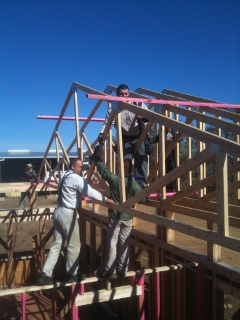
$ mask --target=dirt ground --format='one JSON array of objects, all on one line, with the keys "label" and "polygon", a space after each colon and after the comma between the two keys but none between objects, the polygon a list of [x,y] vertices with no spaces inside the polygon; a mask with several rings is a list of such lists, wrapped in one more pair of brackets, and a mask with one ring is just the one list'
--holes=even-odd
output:
[{"label": "dirt ground", "polygon": [[[13,302],[13,297],[1,297],[0,319],[19,319],[19,312],[20,304],[20,296],[15,296]],[[224,301],[224,320],[240,320],[240,301],[227,294],[226,293]],[[175,232],[175,242],[181,245],[195,250],[202,253],[206,253],[206,243],[203,241],[194,239]],[[233,266],[240,268],[240,254],[223,248],[222,253],[222,261]],[[18,234],[22,234],[22,238],[15,243],[15,252],[20,251],[22,246],[32,246],[31,239],[31,235],[37,234],[33,222],[33,226],[28,231],[29,235],[26,239],[21,231],[21,227],[19,226]],[[37,202],[37,207],[40,208],[52,207],[56,205],[57,199],[56,195],[52,194],[47,196],[39,196]],[[18,209],[19,198],[5,198],[4,201],[1,197],[0,206],[0,214],[2,210]],[[205,223],[197,219],[176,215],[175,214],[175,219],[193,225],[205,227]],[[138,224],[138,228],[151,232],[156,229],[153,224],[142,221]],[[36,297],[32,294],[27,297],[29,306],[36,305]],[[5,235],[7,225],[0,224],[0,236],[4,238],[4,233]],[[230,235],[238,238],[240,237],[239,230],[231,228]],[[81,308],[83,313],[81,319],[85,319],[84,312],[86,312],[89,317],[90,315],[86,308]],[[39,305],[39,309],[47,308],[51,309],[51,305],[46,306],[42,305],[40,299]],[[41,319],[46,319],[50,319],[48,313],[45,313]],[[13,313],[13,309],[8,306],[14,302],[15,310]],[[5,250],[0,245],[0,256]],[[28,319],[40,319],[40,318],[33,316]],[[46,223],[51,227],[52,223],[51,220]],[[108,319],[107,314],[102,318],[97,319]],[[95,319],[93,318],[87,318],[86,319]],[[2,307],[4,304],[5,308]],[[29,204],[27,203],[27,208]]]}]

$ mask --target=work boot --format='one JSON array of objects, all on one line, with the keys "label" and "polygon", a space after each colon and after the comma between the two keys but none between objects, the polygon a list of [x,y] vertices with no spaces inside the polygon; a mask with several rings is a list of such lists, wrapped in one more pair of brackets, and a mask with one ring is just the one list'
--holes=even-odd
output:
[{"label": "work boot", "polygon": [[49,285],[54,284],[54,282],[52,278],[48,276],[44,273],[41,273],[40,277],[38,278],[37,283],[39,285]]},{"label": "work boot", "polygon": [[96,277],[98,277],[100,279],[113,279],[117,278],[117,275],[113,273],[110,273],[106,271],[102,271],[104,272],[98,272],[96,273]]},{"label": "work boot", "polygon": [[68,273],[66,275],[66,282],[69,283],[76,282],[80,282],[86,279],[86,275],[81,273],[75,274],[77,275],[72,275]]}]

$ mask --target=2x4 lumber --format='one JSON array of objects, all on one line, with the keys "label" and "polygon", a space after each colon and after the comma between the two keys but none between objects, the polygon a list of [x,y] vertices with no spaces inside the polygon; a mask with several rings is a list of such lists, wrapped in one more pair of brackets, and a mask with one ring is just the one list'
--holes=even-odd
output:
[{"label": "2x4 lumber", "polygon": [[[57,120],[60,118],[57,116],[43,116],[39,115],[38,114],[37,119],[44,120]],[[104,122],[105,119],[103,118],[91,118],[90,122]],[[62,117],[62,120],[71,121],[75,121],[75,117]],[[87,120],[89,119],[86,117],[78,117],[78,121],[83,121],[85,122]]]},{"label": "2x4 lumber", "polygon": [[[177,203],[177,205],[183,206],[191,208],[191,207],[197,209],[210,212],[217,213],[218,211],[217,206],[217,202],[215,201],[203,202],[202,199],[184,198]],[[240,207],[237,205],[230,205],[229,203],[228,208],[228,212],[230,216],[238,218],[240,217]]]},{"label": "2x4 lumber", "polygon": [[113,145],[112,134],[112,130],[110,130],[109,133],[109,146],[107,152],[108,150],[107,154],[108,152],[109,169],[113,174],[114,172],[114,167],[113,158],[115,158],[115,156],[113,154]]},{"label": "2x4 lumber", "polygon": [[[170,198],[168,199],[172,202],[175,202],[182,198],[194,193],[198,188],[203,188],[208,186],[211,185],[216,182],[216,173],[215,173],[211,175],[210,175],[202,180],[203,181],[197,181],[199,182],[192,184],[194,185],[189,186],[182,190],[178,192]],[[238,161],[233,164],[229,165],[227,174],[229,175],[233,175],[236,172],[240,171],[240,161]],[[207,195],[203,197],[203,201],[208,198],[208,195]]]},{"label": "2x4 lumber", "polygon": [[136,154],[136,153],[143,142],[148,134],[148,133],[151,128],[153,124],[153,122],[151,121],[149,121],[146,126],[144,130],[139,138],[135,147],[134,154]]},{"label": "2x4 lumber", "polygon": [[[157,99],[169,100],[169,95],[167,94],[158,92],[144,88],[139,87],[135,90],[143,94],[147,94],[148,95],[153,96]],[[177,98],[173,97],[170,98],[174,100],[176,99],[177,101]],[[185,101],[185,99],[182,100]]]},{"label": "2x4 lumber", "polygon": [[[39,171],[39,174],[41,174],[42,168],[42,166],[46,159],[51,146],[56,132],[58,129],[62,119],[67,107],[72,95],[72,93],[76,91],[76,89],[79,89],[86,92],[95,93],[99,94],[100,92],[74,82],[71,87],[66,100],[59,117],[53,133],[52,138],[51,138],[44,157],[42,164]],[[85,122],[82,128],[82,132],[91,119],[95,112],[98,108],[102,101],[101,102],[97,104],[95,108],[89,116],[88,118]],[[68,154],[76,142],[76,137],[75,137],[66,152]],[[62,158],[60,162],[60,164],[59,162],[54,170],[54,171],[58,169],[61,164],[64,160],[64,158]],[[67,160],[69,164],[69,162],[68,155],[67,156]]]},{"label": "2x4 lumber", "polygon": [[[47,158],[45,161],[45,165],[46,165],[49,171],[49,176],[45,184],[44,185],[44,189],[48,188],[47,187],[47,184],[50,180],[51,182],[51,178],[52,176],[57,184],[58,184],[58,181],[55,175],[55,171],[52,170],[50,165],[48,161],[47,162]],[[60,140],[57,138],[58,142]],[[56,134],[56,137],[58,137],[58,136]]]},{"label": "2x4 lumber", "polygon": [[[187,160],[189,160],[192,156],[192,141],[191,137],[188,136],[186,139],[187,145]],[[188,187],[192,186],[192,170],[191,170],[187,172],[187,179]]]},{"label": "2x4 lumber", "polygon": [[[165,204],[163,202],[162,207],[163,209],[186,216],[203,220],[214,223],[218,222],[217,221],[217,213],[205,211],[201,209],[198,209],[190,207],[175,205],[177,206],[173,205]],[[237,228],[240,228],[240,219],[238,218],[233,217],[229,216],[229,226]],[[240,208],[239,206],[239,210],[240,212]],[[138,208],[138,206],[135,207]]]},{"label": "2x4 lumber", "polygon": [[[55,137],[56,154],[57,159],[57,163],[58,163],[60,159],[59,148],[59,142],[57,134]],[[60,167],[58,167],[58,177],[60,177]],[[47,172],[46,163],[45,165],[45,172],[47,176]],[[57,184],[58,182],[56,178],[55,176],[54,178],[56,182]]]},{"label": "2x4 lumber", "polygon": [[[214,243],[233,250],[236,251],[240,251],[240,240],[232,237],[227,237],[219,234],[215,232],[193,226],[192,225],[173,220],[161,216],[155,215],[150,215],[134,209],[129,208],[123,205],[110,203],[107,205],[112,209],[128,214],[133,217],[136,217],[143,220],[154,223],[157,225],[172,229],[181,233],[200,239],[204,241]],[[96,202],[100,204],[100,201],[95,200]]]},{"label": "2x4 lumber", "polygon": [[239,125],[233,123],[227,122],[221,119],[215,118],[214,117],[203,114],[194,110],[189,110],[185,109],[175,106],[169,106],[170,110],[177,113],[178,115],[188,117],[194,118],[195,120],[200,121],[215,127],[227,130],[228,132],[239,133],[240,129]]},{"label": "2x4 lumber", "polygon": [[168,89],[164,89],[162,92],[168,95],[173,96],[176,98],[180,98],[185,100],[189,100],[199,102],[204,102],[217,103],[221,104],[222,103],[215,100],[212,100],[188,94],[179,92],[172,90]]},{"label": "2x4 lumber", "polygon": [[7,193],[19,191],[24,192],[30,190],[31,186],[31,183],[25,182],[23,183],[0,183],[0,193]]},{"label": "2x4 lumber", "polygon": [[[160,177],[165,176],[166,172],[165,161],[166,157],[165,150],[165,127],[162,127],[161,131],[159,128],[159,135],[158,152],[158,157],[159,161],[158,166],[158,176]],[[165,192],[163,195],[164,189],[163,191],[163,186],[158,190],[161,190],[162,198],[163,199],[167,198]]]},{"label": "2x4 lumber", "polygon": [[90,223],[90,270],[91,272],[95,270],[96,268],[96,226],[92,223]]},{"label": "2x4 lumber", "polygon": [[[147,252],[147,243],[151,243],[154,246],[156,246],[161,249],[180,257],[183,259],[190,261],[195,261],[203,264],[203,266],[221,276],[224,277],[228,274],[228,280],[230,279],[240,284],[240,274],[239,270],[232,266],[219,263],[212,262],[208,259],[207,259],[205,255],[197,253],[187,248],[182,248],[175,244],[171,244],[156,238],[156,237],[153,233],[145,232],[147,231],[133,229],[131,236],[130,243],[136,247],[141,249]],[[92,212],[86,210],[87,212],[83,218],[92,221],[90,216],[96,217],[99,225],[106,228],[107,222],[107,216],[100,214],[96,214]]]},{"label": "2x4 lumber", "polygon": [[222,150],[232,155],[238,156],[240,153],[240,145],[234,142],[224,138],[219,137],[211,133],[202,131],[202,130],[193,127],[189,125],[173,119],[171,119],[159,113],[144,109],[135,105],[129,103],[123,102],[120,104],[127,110],[134,113],[142,116],[154,122],[157,122],[165,126],[172,128],[177,131],[183,132],[187,135],[191,136],[191,137],[206,143],[215,144]]},{"label": "2x4 lumber", "polygon": [[77,148],[78,158],[83,158],[83,148],[81,148],[81,143],[79,131],[79,125],[78,116],[79,118],[78,111],[78,105],[77,90],[74,90],[74,104],[75,120],[75,128],[76,132]]},{"label": "2x4 lumber", "polygon": [[[106,93],[105,92],[101,92],[86,86],[78,83],[77,82],[73,82],[72,87],[75,89],[73,90],[78,89],[82,91],[87,93],[94,94],[106,95]],[[84,131],[87,126],[100,106],[102,103],[101,99],[100,101],[98,101],[90,113],[88,117],[84,123],[82,127],[82,131]]]},{"label": "2x4 lumber", "polygon": [[34,222],[35,221],[41,218],[42,215],[46,216],[45,217],[45,219],[51,219],[50,215],[52,214],[55,208],[56,207],[51,207],[53,208],[42,209],[44,208],[34,209],[32,212],[30,209],[26,210],[17,210],[19,211],[13,210],[8,210],[0,211],[0,221],[1,223],[5,223],[8,222],[8,219],[13,212],[15,215],[15,221],[18,222],[29,221],[29,218],[34,218]]},{"label": "2x4 lumber", "polygon": [[[235,200],[240,199],[240,188],[236,188],[234,194],[234,198],[237,199]],[[234,177],[234,181],[235,183],[240,181],[240,170],[239,172],[235,173]],[[240,131],[239,133],[234,135],[234,141],[235,141],[240,144]],[[234,157],[234,162],[238,162],[236,161],[240,160],[240,157]],[[240,126],[240,121],[238,123]]]},{"label": "2x4 lumber", "polygon": [[227,110],[219,109],[219,108],[201,107],[201,110],[205,112],[217,116],[215,117],[220,117],[231,120],[231,121],[236,122],[240,122],[240,114]]},{"label": "2x4 lumber", "polygon": [[13,219],[15,219],[15,215],[11,215],[8,222],[7,235],[7,253],[8,257],[7,270],[7,275],[6,273],[7,278],[6,282],[8,286],[10,286],[12,282],[13,276],[14,278],[13,269],[14,258],[13,241]]},{"label": "2x4 lumber", "polygon": [[[58,282],[52,285],[36,286],[21,287],[17,288],[0,290],[0,296],[4,296],[8,295],[17,294],[25,292],[31,292],[44,290],[55,289],[63,287],[71,286],[76,284],[76,282],[72,283],[60,282]],[[165,272],[171,270],[178,270],[183,268],[187,268],[196,267],[198,264],[195,262],[189,262],[189,263],[166,266],[158,267],[143,269],[139,271],[128,271],[125,276],[125,278],[130,277],[139,276],[160,272]],[[103,281],[95,277],[90,277],[81,282],[81,284],[88,284],[96,282]]]},{"label": "2x4 lumber", "polygon": [[39,220],[39,229],[40,245],[40,249],[39,247],[40,253],[39,251],[40,257],[40,269],[41,271],[45,262],[45,235],[46,231],[45,226],[45,220],[43,215]]},{"label": "2x4 lumber", "polygon": [[[218,245],[210,243],[207,243],[207,255],[210,260],[216,262],[221,261],[221,247]],[[208,229],[213,231],[216,224],[208,221],[207,223],[207,227]]]},{"label": "2x4 lumber", "polygon": [[193,169],[200,165],[201,163],[210,159],[214,156],[213,155],[210,148],[207,148],[200,153],[182,164],[178,167],[174,169],[170,172],[162,177],[161,177],[152,183],[146,188],[145,188],[136,195],[135,195],[129,199],[123,204],[126,206],[131,206],[136,203],[140,201],[151,194],[151,193],[156,191],[170,183],[174,180],[180,176]]},{"label": "2x4 lumber", "polygon": [[[163,126],[159,129],[158,133],[160,138],[159,139],[159,143],[157,144],[158,150],[158,162],[157,160],[154,167],[151,171],[148,176],[148,182],[150,182],[154,177],[159,168],[162,168],[162,163],[161,165],[160,159],[165,159],[169,156],[171,152],[177,145],[179,141],[183,135],[182,133],[177,133],[176,135],[171,142],[166,148],[163,148],[163,138],[164,140],[164,146],[165,144],[165,135],[163,135],[164,126]],[[192,120],[192,119],[188,121],[191,122]],[[164,155],[163,153],[164,151]]]},{"label": "2x4 lumber", "polygon": [[80,257],[80,262],[81,264],[83,262],[85,265],[86,261],[87,254],[86,251],[86,229],[87,221],[83,219],[81,215],[80,216],[79,221],[80,239],[81,246]]},{"label": "2x4 lumber", "polygon": [[117,114],[116,121],[117,139],[118,143],[117,144],[118,155],[119,167],[119,174],[120,192],[120,197],[121,203],[125,202],[126,198],[125,181],[125,177],[123,159],[123,148],[122,135],[121,116],[121,112],[118,112]]},{"label": "2x4 lumber", "polygon": [[62,109],[58,120],[51,137],[45,153],[42,163],[39,170],[39,176],[41,175],[45,161],[48,155],[50,149],[52,145],[53,141],[54,140],[56,131],[57,131],[60,124],[63,116],[67,108],[69,102],[72,96],[72,88],[70,88],[66,99]]},{"label": "2x4 lumber", "polygon": [[149,104],[178,104],[189,106],[203,106],[210,107],[208,106],[223,108],[233,108],[240,109],[240,105],[238,104],[228,104],[220,103],[222,104],[217,103],[207,102],[199,102],[187,101],[179,100],[181,101],[175,100],[154,99],[148,98],[140,98],[126,97],[128,98],[122,97],[112,96],[106,95],[108,96],[97,95],[91,94],[87,94],[87,97],[91,99],[97,99],[109,101],[113,101],[132,102],[139,102]]},{"label": "2x4 lumber", "polygon": [[218,222],[218,232],[220,235],[229,236],[228,214],[228,191],[227,170],[227,154],[224,152],[220,152],[217,154],[216,161],[216,173],[217,177],[216,181],[217,195],[217,202]]},{"label": "2x4 lumber", "polygon": [[[177,99],[178,98],[182,98],[180,99],[187,100],[201,102],[211,102],[218,103],[222,104],[222,102],[217,102],[216,100],[212,100],[195,96],[167,89],[165,89],[161,92],[167,93],[165,94],[172,96]],[[209,113],[213,113],[218,116],[221,116],[225,118],[231,119],[231,114],[234,118],[235,116],[238,117],[240,120],[240,115],[237,114],[232,112],[221,109],[212,108],[208,107],[201,107],[202,111],[208,112]]]},{"label": "2x4 lumber", "polygon": [[57,130],[56,135],[58,137],[58,141],[59,141],[61,147],[64,154],[64,156],[68,163],[68,165],[70,161],[68,155],[68,154],[64,146],[59,133]]},{"label": "2x4 lumber", "polygon": [[[175,161],[177,168],[180,164],[180,142],[178,141],[175,147]],[[176,190],[180,190],[181,188],[181,182],[179,177],[176,181]],[[177,114],[175,114],[175,120],[179,121],[179,115]]]},{"label": "2x4 lumber", "polygon": [[108,134],[112,126],[112,124],[116,116],[116,114],[115,110],[112,109],[109,116],[108,121],[107,121],[105,129],[103,133],[103,140],[106,140]]},{"label": "2x4 lumber", "polygon": [[[200,181],[206,178],[206,162],[201,163],[198,168],[198,173],[197,180]],[[198,141],[197,144],[197,149],[198,149],[197,153],[200,152],[205,149],[205,145],[202,141]],[[206,190],[205,188],[200,188],[202,189],[198,189],[197,196],[198,197],[200,198],[205,194]],[[197,121],[197,126],[200,130],[204,131],[205,129],[205,124],[202,122]]]},{"label": "2x4 lumber", "polygon": [[[235,192],[239,189],[240,191],[240,181],[238,181],[234,183],[229,183],[228,188],[228,193],[231,192]],[[217,198],[218,194],[217,196],[217,190],[216,190],[212,192],[203,197],[203,201],[210,201]],[[230,198],[228,199],[228,203],[232,204],[234,203],[234,199]]]},{"label": "2x4 lumber", "polygon": [[83,137],[85,144],[86,142],[88,152],[92,153],[93,151],[93,150],[90,144],[89,143],[89,142],[84,132],[82,132],[82,139]]}]

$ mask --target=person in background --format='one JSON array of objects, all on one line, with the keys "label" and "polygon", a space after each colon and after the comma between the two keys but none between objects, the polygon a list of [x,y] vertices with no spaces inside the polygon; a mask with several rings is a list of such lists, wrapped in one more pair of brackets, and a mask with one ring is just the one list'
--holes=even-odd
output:
[{"label": "person in background", "polygon": [[96,190],[91,187],[80,175],[82,170],[83,164],[82,159],[74,159],[70,161],[70,169],[63,177],[59,186],[58,197],[58,206],[55,210],[53,215],[54,233],[54,241],[50,248],[49,253],[41,274],[37,281],[38,285],[44,285],[53,284],[52,272],[56,264],[65,240],[67,241],[67,250],[66,273],[66,282],[70,283],[84,280],[86,276],[78,271],[79,267],[79,257],[81,244],[80,241],[80,236],[78,220],[78,214],[77,210],[79,206],[82,197],[86,196],[90,198],[96,199],[104,202],[108,202],[108,198],[104,196]]},{"label": "person in background", "polygon": [[[38,176],[35,170],[33,169],[34,167],[30,162],[28,165],[27,163],[24,173],[24,180],[25,182],[29,182],[33,183],[37,181],[37,178]],[[27,199],[30,201],[30,192],[22,192],[19,204],[18,209],[22,209],[23,210],[25,208]]]},{"label": "person in background", "polygon": [[[123,150],[124,160],[128,160],[132,161],[134,158],[134,177],[141,187],[145,187],[147,185],[148,163],[148,157],[145,151],[145,146],[144,141],[135,155],[134,153],[135,147],[140,136],[145,127],[145,123],[148,122],[148,119],[144,118],[129,111],[122,108],[121,113],[122,132],[123,144]],[[128,85],[122,84],[117,88],[117,93],[116,93],[118,97],[129,97],[129,90]],[[98,138],[99,143],[102,144],[104,143],[103,138],[103,133],[109,118],[112,109],[110,107],[107,113],[106,118],[100,131]],[[138,106],[148,110],[147,106],[141,102]]]},{"label": "person in background", "polygon": [[[109,279],[113,279],[117,275],[123,278],[128,269],[129,255],[129,245],[132,226],[132,217],[125,213],[110,209],[108,210],[110,221],[107,230],[107,257],[103,264],[97,270],[96,275],[98,278]],[[94,148],[94,152],[90,159],[95,161],[99,173],[104,180],[108,182],[111,196],[115,203],[121,203],[119,176],[111,173],[102,161],[99,150],[99,146]],[[131,160],[127,159],[124,162],[126,197],[127,199],[133,196],[142,190],[140,186],[132,177],[132,164]],[[117,255],[117,247],[120,249]]]}]

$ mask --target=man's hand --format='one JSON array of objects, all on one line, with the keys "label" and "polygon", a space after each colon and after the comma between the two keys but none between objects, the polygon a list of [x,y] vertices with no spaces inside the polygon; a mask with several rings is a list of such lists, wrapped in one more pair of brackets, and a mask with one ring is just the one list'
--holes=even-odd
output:
[{"label": "man's hand", "polygon": [[136,119],[137,117],[137,120],[140,120],[144,122],[145,123],[149,122],[149,119],[146,118],[140,115],[137,115]]},{"label": "man's hand", "polygon": [[100,147],[98,144],[94,149],[94,153],[91,155],[89,157],[91,161],[93,160],[97,162],[100,161],[102,161],[100,153]]},{"label": "man's hand", "polygon": [[98,141],[100,145],[103,145],[104,144],[103,135],[101,132],[98,136]]}]

